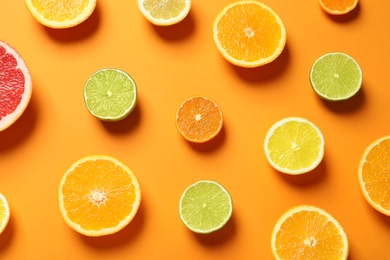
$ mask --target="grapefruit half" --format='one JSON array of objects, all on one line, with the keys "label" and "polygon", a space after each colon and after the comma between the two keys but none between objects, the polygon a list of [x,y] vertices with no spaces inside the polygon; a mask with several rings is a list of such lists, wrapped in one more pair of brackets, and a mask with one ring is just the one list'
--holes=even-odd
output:
[{"label": "grapefruit half", "polygon": [[22,114],[25,110],[31,98],[32,90],[32,82],[30,73],[23,59],[15,49],[8,44],[0,40],[0,132],[12,125]]}]

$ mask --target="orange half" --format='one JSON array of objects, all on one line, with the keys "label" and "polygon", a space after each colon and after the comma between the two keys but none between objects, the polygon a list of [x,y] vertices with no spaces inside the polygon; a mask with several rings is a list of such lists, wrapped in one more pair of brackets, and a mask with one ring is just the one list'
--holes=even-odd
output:
[{"label": "orange half", "polygon": [[345,232],[340,224],[331,214],[320,208],[309,205],[301,205],[292,208],[284,213],[277,222],[273,230],[271,241],[271,247],[275,259],[296,259],[315,260],[319,259],[340,260],[346,260],[349,252],[349,243]]},{"label": "orange half", "polygon": [[81,159],[75,162],[67,171],[60,182],[58,194],[60,211],[65,221],[71,228],[80,233],[87,236],[101,236],[115,233],[122,229],[133,219],[137,212],[140,204],[141,196],[140,187],[136,177],[131,169],[122,162],[112,157],[105,155],[92,155]]},{"label": "orange half", "polygon": [[361,189],[364,196],[368,203],[374,208],[385,215],[390,216],[390,164],[389,166],[390,158],[390,136],[385,136],[375,141],[366,148],[361,159],[358,172],[358,177]]},{"label": "orange half", "polygon": [[81,23],[91,16],[96,6],[96,0],[80,0],[76,1],[72,0],[25,0],[26,5],[33,16],[38,22],[45,26],[53,28],[68,28],[73,27]]},{"label": "orange half", "polygon": [[213,31],[214,41],[217,48],[224,58],[233,64],[242,67],[258,67],[269,63],[276,59],[282,52],[286,43],[286,29],[282,20],[276,12],[268,6],[260,2],[251,0],[235,1],[228,5],[219,13],[214,22],[213,27]]}]

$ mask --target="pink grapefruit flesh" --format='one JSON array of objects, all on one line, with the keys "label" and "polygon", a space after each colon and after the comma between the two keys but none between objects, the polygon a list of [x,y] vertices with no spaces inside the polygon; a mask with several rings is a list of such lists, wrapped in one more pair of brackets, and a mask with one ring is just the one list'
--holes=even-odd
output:
[{"label": "pink grapefruit flesh", "polygon": [[3,41],[0,41],[0,131],[4,130],[13,124],[22,114],[25,110],[31,98],[32,88],[32,82],[30,73],[23,59],[15,49]]}]

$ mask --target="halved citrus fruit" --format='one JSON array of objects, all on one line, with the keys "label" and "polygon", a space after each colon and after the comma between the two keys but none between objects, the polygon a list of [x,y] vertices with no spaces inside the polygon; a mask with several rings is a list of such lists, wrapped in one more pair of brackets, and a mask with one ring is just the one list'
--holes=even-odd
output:
[{"label": "halved citrus fruit", "polygon": [[118,69],[109,68],[107,69],[102,69],[95,72],[87,81],[84,87],[84,100],[87,108],[91,114],[103,121],[118,121],[124,119],[132,112],[136,105],[137,101],[137,89],[136,84],[130,75],[123,71]]},{"label": "halved citrus fruit", "polygon": [[223,125],[223,117],[221,108],[217,104],[216,102],[208,98],[200,96],[196,96],[188,99],[184,101],[178,110],[176,116],[176,124],[178,131],[182,134],[184,138],[191,142],[202,143],[210,140],[216,136],[220,131]]},{"label": "halved citrus fruit", "polygon": [[358,2],[358,0],[342,0],[344,1],[336,0],[319,0],[319,3],[323,10],[330,14],[334,15],[338,15],[345,14],[353,10],[357,6]]},{"label": "halved citrus fruit", "polygon": [[115,158],[105,155],[91,155],[74,162],[64,175],[60,183],[58,193],[59,205],[60,211],[65,221],[71,228],[80,233],[87,236],[101,236],[115,233],[124,228],[135,216],[139,208],[141,197],[141,190],[137,178],[131,169],[122,162]]},{"label": "halved citrus fruit", "polygon": [[166,26],[175,24],[183,20],[188,14],[191,8],[192,0],[137,0],[138,6],[141,13],[147,20],[154,24],[158,26]]},{"label": "halved citrus fruit", "polygon": [[339,101],[348,99],[352,97],[360,90],[362,83],[362,71],[359,65],[352,57],[347,54],[339,52],[332,52],[321,56],[313,63],[310,73],[310,79],[311,85],[316,94],[322,98],[331,101]]},{"label": "halved citrus fruit", "polygon": [[359,181],[362,192],[365,198],[371,206],[380,212],[390,217],[390,164],[389,166],[390,158],[390,136],[384,136],[369,145],[364,152],[359,165],[358,174]]},{"label": "halved citrus fruit", "polygon": [[32,79],[26,63],[16,50],[8,44],[0,40],[0,131],[4,130],[10,126],[22,115],[30,101],[32,92]]},{"label": "halved citrus fruit", "polygon": [[96,0],[80,0],[76,1],[62,0],[25,0],[26,5],[33,16],[38,22],[45,26],[53,28],[68,28],[73,27],[81,23],[91,16],[96,6]]},{"label": "halved citrus fruit", "polygon": [[236,1],[226,6],[217,16],[213,25],[213,34],[215,43],[217,48],[224,58],[235,65],[243,67],[257,67],[271,62],[277,58],[282,52],[286,43],[286,29],[282,20],[275,11],[265,4],[257,1],[249,0]]},{"label": "halved citrus fruit", "polygon": [[232,199],[228,191],[220,184],[214,181],[208,180],[203,180],[195,183],[186,188],[180,200],[179,209],[180,216],[184,224],[193,232],[205,234],[219,230],[228,222],[231,217],[233,209]]},{"label": "halved citrus fruit", "polygon": [[322,160],[324,155],[324,138],[319,128],[307,119],[296,117],[288,117],[276,122],[267,132],[264,144],[264,149],[266,157],[271,166],[280,172],[293,175],[303,174],[312,170],[318,166]]},{"label": "halved citrus fruit", "polygon": [[9,221],[10,217],[10,208],[8,203],[7,200],[4,195],[0,193],[0,234],[3,232],[7,225]]},{"label": "halved citrus fruit", "polygon": [[347,259],[349,251],[349,245],[346,233],[338,221],[330,214],[324,210],[315,206],[301,205],[292,208],[283,214],[276,224],[273,230],[271,240],[271,246],[273,254],[276,259],[296,259],[315,260],[320,259],[339,260],[343,260]]}]

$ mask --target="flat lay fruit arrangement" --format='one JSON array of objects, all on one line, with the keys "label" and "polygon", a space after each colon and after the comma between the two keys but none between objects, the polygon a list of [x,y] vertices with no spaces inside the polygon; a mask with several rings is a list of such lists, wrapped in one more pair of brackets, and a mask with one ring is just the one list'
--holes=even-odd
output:
[{"label": "flat lay fruit arrangement", "polygon": [[355,259],[389,259],[388,249],[390,238],[390,137],[388,71],[390,58],[389,1],[327,0],[310,1],[254,0],[217,1],[175,0],[82,0],[26,0],[0,2],[0,178],[0,259]]}]

